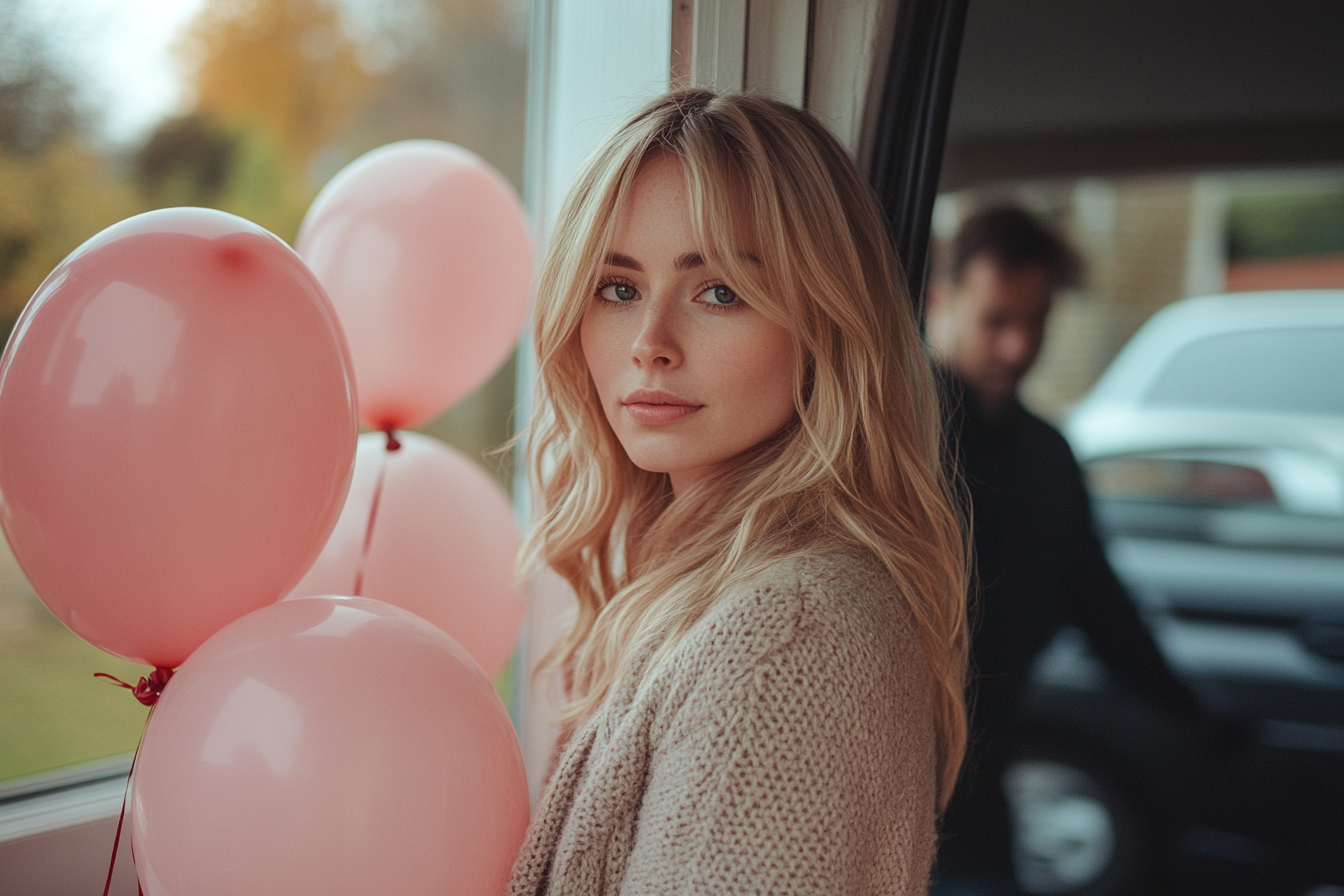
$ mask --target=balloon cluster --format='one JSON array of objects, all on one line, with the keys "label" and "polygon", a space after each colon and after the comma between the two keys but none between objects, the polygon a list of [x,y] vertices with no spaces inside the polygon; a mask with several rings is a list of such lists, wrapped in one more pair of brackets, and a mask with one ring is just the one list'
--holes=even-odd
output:
[{"label": "balloon cluster", "polygon": [[[526,788],[517,738],[488,678],[505,663],[523,613],[510,582],[518,538],[504,494],[474,464],[430,438],[394,431],[423,423],[484,380],[508,353],[525,316],[533,247],[519,202],[504,180],[479,158],[448,144],[414,141],[377,149],[340,173],[313,204],[295,250],[254,224],[221,212],[180,207],[137,215],[98,234],[60,263],[29,302],[0,360],[0,523],[38,596],[76,633],[107,652],[156,667],[135,695],[153,707],[132,780],[129,809],[137,871],[147,894],[500,893],[527,822]],[[357,437],[358,421],[381,432]]]}]

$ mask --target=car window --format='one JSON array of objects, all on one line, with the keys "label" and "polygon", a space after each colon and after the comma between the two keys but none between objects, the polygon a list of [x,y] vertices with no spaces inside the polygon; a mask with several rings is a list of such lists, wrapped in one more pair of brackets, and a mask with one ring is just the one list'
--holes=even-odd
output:
[{"label": "car window", "polygon": [[1183,348],[1164,366],[1142,399],[1145,403],[1157,406],[1344,416],[1344,326],[1313,329],[1286,329],[1228,333],[1205,337]]}]

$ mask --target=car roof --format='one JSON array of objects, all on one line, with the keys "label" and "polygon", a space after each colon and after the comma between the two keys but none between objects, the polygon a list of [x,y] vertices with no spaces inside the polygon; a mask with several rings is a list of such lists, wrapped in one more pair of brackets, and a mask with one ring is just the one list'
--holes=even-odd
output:
[{"label": "car roof", "polygon": [[1138,330],[1112,362],[1078,408],[1080,412],[1087,406],[1135,403],[1143,394],[1169,358],[1186,345],[1204,338],[1233,332],[1344,326],[1344,289],[1321,289],[1317,290],[1283,290],[1202,296],[1178,301],[1158,311]]}]

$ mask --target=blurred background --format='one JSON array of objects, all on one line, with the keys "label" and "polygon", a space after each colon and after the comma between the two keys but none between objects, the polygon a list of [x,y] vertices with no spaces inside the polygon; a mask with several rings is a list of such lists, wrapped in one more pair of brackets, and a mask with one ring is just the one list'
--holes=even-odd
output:
[{"label": "blurred background", "polygon": [[1188,296],[1257,290],[1344,287],[1344,126],[1344,59],[1337,50],[1344,14],[1340,4],[1137,0],[975,0],[969,4],[934,223],[935,237],[950,238],[961,221],[979,208],[1002,202],[1019,204],[1048,221],[1083,257],[1082,285],[1063,295],[1052,315],[1042,356],[1024,384],[1024,401],[1055,423],[1084,395],[1127,339],[1159,308]]},{"label": "blurred background", "polygon": [[[1081,630],[1065,630],[1041,656],[1019,714],[1019,761],[1004,779],[1014,808],[1016,883],[1028,892],[1082,894],[1142,892],[1340,895],[1344,890],[1344,836],[1339,809],[1344,788],[1344,638],[1323,649],[1314,632],[1344,633],[1344,502],[1344,434],[1337,360],[1344,353],[1344,62],[1344,3],[1243,0],[969,0],[932,230],[945,241],[977,209],[1017,203],[1047,222],[1082,255],[1082,282],[1057,296],[1040,358],[1021,386],[1023,403],[1064,430],[1089,479],[1094,514],[1114,568],[1154,633],[1167,661],[1210,711],[1243,727],[1244,740],[1234,749],[1191,739],[1096,661]],[[1152,352],[1107,377],[1108,395],[1090,392],[1104,370],[1147,321],[1171,353]],[[1265,474],[1279,458],[1322,473],[1300,491]],[[1170,401],[1155,387],[1158,377],[1204,388]],[[1219,367],[1209,353],[1240,319],[1238,341]],[[1306,319],[1293,305],[1309,301],[1334,316]],[[1261,337],[1291,345],[1278,354],[1252,346]],[[1227,299],[1172,307],[1183,299],[1224,293]],[[1201,491],[1200,475],[1235,484]],[[1304,346],[1313,339],[1327,345],[1317,358]]]},{"label": "blurred background", "polygon": [[[459,144],[488,160],[521,191],[529,7],[526,0],[0,0],[0,336],[6,338],[23,307],[48,273],[84,240],[119,220],[154,208],[189,205],[224,210],[255,221],[292,244],[311,199],[333,174],[365,151],[397,139],[432,138]],[[132,751],[144,726],[146,709],[92,674],[107,671],[132,682],[149,670],[113,659],[70,633],[36,598],[5,544],[0,546],[0,782]],[[489,453],[511,435],[515,367],[511,359],[486,384],[422,429],[479,461],[508,490],[512,485],[507,457]]]},{"label": "blurred background", "polygon": [[1059,423],[1139,326],[1161,307],[1188,296],[1261,290],[1344,287],[1344,169],[1294,169],[1241,171],[1184,171],[1147,174],[1036,177],[985,184],[943,192],[934,215],[935,234],[950,239],[961,220],[976,209],[1001,200],[1017,203],[1048,220],[1085,259],[1084,283],[1060,296],[1052,314],[1042,356],[1023,385],[1023,400],[1046,419]]}]

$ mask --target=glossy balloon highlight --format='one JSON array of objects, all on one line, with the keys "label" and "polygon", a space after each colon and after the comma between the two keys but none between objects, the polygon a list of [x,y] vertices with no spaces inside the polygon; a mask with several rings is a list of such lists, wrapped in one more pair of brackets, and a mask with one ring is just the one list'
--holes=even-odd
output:
[{"label": "glossy balloon highlight", "polygon": [[466,149],[438,141],[414,140],[385,145],[352,162],[326,185],[306,215],[295,245],[330,294],[350,341],[358,386],[360,420],[371,429],[406,429],[422,424],[482,383],[509,356],[527,313],[534,253],[528,222],[514,190],[497,171]]},{"label": "glossy balloon highlight", "polygon": [[337,519],[349,482],[357,430],[349,356],[333,310],[316,278],[284,243],[255,224],[214,210],[179,208],[145,213],[110,227],[81,246],[53,271],[27,306],[0,361],[0,522],[33,588],[58,617],[88,641],[112,653],[153,666],[174,667],[223,625],[284,595],[312,563]]},{"label": "glossy balloon highlight", "polygon": [[407,611],[365,598],[319,597],[287,600],[254,612],[223,629],[203,645],[168,683],[147,728],[131,790],[130,817],[137,870],[146,896],[364,896],[368,894],[492,896],[502,893],[529,818],[521,751],[506,712],[482,671],[450,637]]}]

